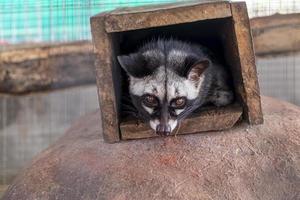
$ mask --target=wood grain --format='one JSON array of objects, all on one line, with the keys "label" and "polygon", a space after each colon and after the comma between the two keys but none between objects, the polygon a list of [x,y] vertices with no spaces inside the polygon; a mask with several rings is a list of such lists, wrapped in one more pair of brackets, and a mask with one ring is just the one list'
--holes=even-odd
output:
[{"label": "wood grain", "polygon": [[[237,105],[231,105],[226,107],[220,108],[213,108],[209,110],[196,114],[182,121],[180,125],[179,130],[174,130],[172,134],[186,134],[197,133],[207,131],[212,131],[228,129],[234,126],[240,118],[242,114],[242,108]],[[128,122],[124,122],[120,124],[121,134],[122,140],[135,139],[155,137],[159,137],[154,132],[149,126],[148,124],[142,123],[137,124],[136,121],[130,121]]]},{"label": "wood grain", "polygon": [[[122,33],[113,33],[118,32],[170,25],[194,22],[204,20],[226,18],[225,22],[230,21],[230,28],[227,34],[231,39],[226,39],[228,47],[235,53],[230,56],[236,70],[231,70],[235,83],[234,87],[241,104],[243,108],[239,107],[228,107],[220,109],[213,109],[208,112],[201,113],[201,115],[192,117],[183,121],[179,134],[183,134],[194,133],[204,131],[230,129],[237,121],[243,112],[243,119],[247,121],[251,124],[259,124],[263,122],[260,101],[260,96],[257,78],[254,54],[249,20],[245,3],[213,2],[214,3],[181,4],[156,8],[143,7],[128,9],[121,9],[91,17],[91,22],[93,41],[95,47],[96,61],[96,72],[99,100],[102,116],[102,123],[104,138],[107,142],[117,142],[120,138],[119,131],[121,131],[121,139],[132,139],[154,137],[153,131],[145,124],[141,124],[137,125],[133,122],[122,122],[119,129],[118,123],[124,119],[119,119],[120,114],[118,111],[122,105],[120,101],[120,97],[122,93],[122,80],[120,68],[115,60],[116,56],[120,54],[120,38],[122,38]],[[227,30],[223,26],[216,28],[217,31]],[[216,39],[224,38],[217,34]],[[134,35],[136,32],[125,32]],[[177,30],[174,30],[175,35]]]},{"label": "wood grain", "polygon": [[104,20],[106,12],[99,16],[91,18],[91,26],[92,34],[94,49],[96,56],[95,66],[96,70],[96,79],[98,91],[99,103],[101,109],[102,123],[102,130],[104,138],[107,142],[111,143],[119,141],[118,115],[117,111],[116,98],[113,81],[112,72],[112,55],[113,57],[112,48],[112,43],[110,35],[107,34],[104,29]]},{"label": "wood grain", "polygon": [[31,46],[18,45],[13,48],[9,47],[4,50],[0,51],[0,93],[21,94],[44,90],[50,90],[78,85],[91,84],[95,83],[94,62],[95,56],[92,52],[92,47],[90,42],[72,42],[74,43],[46,44],[42,44]]},{"label": "wood grain", "polygon": [[263,123],[263,117],[261,108],[260,93],[257,75],[256,68],[255,58],[250,27],[249,20],[247,12],[246,3],[242,2],[237,3],[232,3],[231,6],[232,14],[234,22],[233,23],[236,40],[239,62],[240,60],[240,66],[242,82],[241,89],[245,92],[242,92],[241,96],[243,100],[244,109],[244,113],[245,117],[250,124],[259,124]]},{"label": "wood grain", "polygon": [[250,21],[254,40],[255,53],[260,56],[263,55],[286,53],[292,52],[300,50],[300,13],[294,14],[285,14],[287,15],[276,14],[271,16],[254,18]]},{"label": "wood grain", "polygon": [[170,25],[173,25],[181,23],[188,23],[201,20],[214,19],[227,17],[231,16],[230,6],[229,2],[225,1],[223,2],[217,2],[205,3],[201,4],[197,3],[189,4],[185,3],[174,5],[174,4],[162,6],[161,9],[148,7],[133,8],[125,10],[119,10],[113,11],[110,15],[106,16],[105,23],[105,30],[110,33],[111,32],[116,32],[132,30],[147,28]]}]

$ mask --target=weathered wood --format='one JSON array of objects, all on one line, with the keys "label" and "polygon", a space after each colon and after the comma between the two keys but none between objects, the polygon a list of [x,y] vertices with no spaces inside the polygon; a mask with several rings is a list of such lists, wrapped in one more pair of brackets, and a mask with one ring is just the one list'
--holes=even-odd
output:
[{"label": "weathered wood", "polygon": [[48,58],[52,56],[61,56],[71,54],[76,54],[83,53],[92,52],[92,46],[91,42],[87,41],[77,41],[79,42],[60,43],[42,44],[44,43],[38,44],[24,44],[8,46],[4,49],[0,49],[0,59],[1,63],[18,63],[30,60]]},{"label": "weathered wood", "polygon": [[[212,108],[209,110],[204,111],[188,118],[181,122],[178,130],[174,130],[173,134],[179,135],[182,134],[188,134],[209,131],[223,130],[228,129],[233,127],[240,118],[242,114],[242,108],[237,105],[233,105],[228,107],[218,108]],[[154,133],[154,131],[150,128],[148,124],[142,123],[137,124],[135,121],[130,121],[128,122],[123,122],[120,124],[120,128],[122,135],[122,139],[126,140],[131,139],[136,139],[154,137],[158,137],[158,135]]]},{"label": "weathered wood", "polygon": [[240,67],[241,73],[240,75],[242,79],[242,85],[239,85],[243,91],[241,95],[243,101],[244,109],[244,114],[250,124],[259,124],[263,123],[263,117],[261,109],[260,93],[256,69],[255,58],[249,21],[246,4],[244,1],[239,3],[232,3],[231,6],[232,14],[234,22],[233,23],[236,40],[238,54],[238,58],[240,62]]},{"label": "weathered wood", "polygon": [[[103,134],[106,141],[111,143],[119,141],[119,134],[117,106],[116,98],[113,81],[112,68],[112,58],[114,54],[112,50],[112,45],[111,36],[106,33],[104,29],[104,17],[99,16],[91,18],[91,23],[92,35],[94,47],[94,51],[96,55],[95,67],[96,69],[96,79],[98,90],[99,104],[101,109],[102,129]],[[104,12],[103,16],[107,15]]]},{"label": "weathered wood", "polygon": [[70,86],[87,84],[91,84],[95,82],[94,69],[94,54],[91,53],[92,47],[90,43],[86,42],[77,42],[75,43],[48,45],[37,45],[34,47],[21,47],[17,46],[13,48],[9,48],[0,52],[0,92],[5,93],[12,93],[17,94],[34,91],[38,91],[46,89],[64,88]]},{"label": "weathered wood", "polygon": [[259,55],[274,54],[292,52],[300,50],[300,14],[299,13],[295,14],[288,14],[284,15],[276,14],[271,16],[255,18],[251,20],[251,27],[254,39],[254,45],[256,54]]},{"label": "weathered wood", "polygon": [[[119,119],[120,113],[118,113],[122,104],[120,97],[122,94],[122,88],[126,87],[126,74],[121,74],[120,67],[116,61],[116,56],[136,47],[141,42],[147,37],[160,35],[160,33],[168,34],[175,37],[183,37],[175,27],[180,26],[186,30],[189,40],[201,43],[201,39],[207,38],[209,40],[217,43],[209,45],[217,51],[221,49],[223,44],[215,41],[225,40],[224,44],[231,44],[227,41],[232,41],[236,45],[231,45],[225,48],[231,48],[235,54],[228,54],[230,60],[234,60],[233,64],[236,69],[230,71],[235,74],[233,78],[238,80],[234,87],[239,99],[236,99],[243,105],[243,119],[248,121],[251,124],[258,124],[263,123],[260,102],[259,89],[257,79],[254,53],[248,16],[245,3],[213,2],[206,3],[182,4],[167,6],[163,6],[156,8],[143,7],[126,9],[120,9],[92,17],[91,21],[93,38],[97,56],[96,67],[100,106],[102,109],[103,123],[105,138],[108,142],[113,142],[119,140],[119,133],[123,139],[148,137],[152,136],[151,131],[143,125],[137,127],[133,124],[121,124],[121,132],[119,132],[118,123],[123,121],[123,119]],[[236,118],[231,118],[231,114],[232,110],[226,110],[221,117],[217,110],[213,110],[209,117],[205,118],[199,118],[201,126],[197,125],[196,120],[185,120],[182,133],[192,133],[203,131],[220,129],[232,127],[239,117],[237,113],[232,113]],[[223,24],[231,22],[231,27],[226,34],[230,39],[225,38],[220,33],[225,30]],[[232,120],[221,120],[225,115]],[[120,46],[125,44],[126,40],[126,48]],[[205,29],[201,34],[200,29]],[[209,34],[209,30],[214,32]],[[212,126],[213,122],[217,123]]]},{"label": "weathered wood", "polygon": [[155,7],[151,7],[129,8],[125,10],[119,10],[113,11],[106,17],[105,22],[105,28],[107,32],[116,32],[132,30],[170,25],[173,25],[181,23],[187,23],[202,20],[222,18],[229,17],[231,16],[230,5],[228,1],[218,1],[220,2],[199,3],[180,3]]}]

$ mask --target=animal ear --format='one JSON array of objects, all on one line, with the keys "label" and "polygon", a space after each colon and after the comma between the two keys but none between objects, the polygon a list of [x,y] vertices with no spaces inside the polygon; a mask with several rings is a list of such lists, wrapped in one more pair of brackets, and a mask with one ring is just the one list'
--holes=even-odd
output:
[{"label": "animal ear", "polygon": [[146,76],[150,75],[154,72],[157,67],[160,67],[157,65],[153,65],[153,62],[151,65],[151,60],[147,59],[143,54],[139,53],[133,53],[133,54],[117,56],[118,61],[122,68],[126,71],[128,75],[137,78],[142,78]]},{"label": "animal ear", "polygon": [[207,67],[209,67],[210,63],[210,61],[208,60],[203,60],[201,61],[195,62],[191,67],[188,73],[187,74],[187,78],[190,80],[195,82],[199,80],[200,77]]},{"label": "animal ear", "polygon": [[143,69],[146,64],[146,60],[145,59],[141,54],[137,53],[133,53],[133,54],[117,56],[118,61],[121,67],[126,71],[128,75],[135,77],[142,77],[143,75],[142,69]]}]

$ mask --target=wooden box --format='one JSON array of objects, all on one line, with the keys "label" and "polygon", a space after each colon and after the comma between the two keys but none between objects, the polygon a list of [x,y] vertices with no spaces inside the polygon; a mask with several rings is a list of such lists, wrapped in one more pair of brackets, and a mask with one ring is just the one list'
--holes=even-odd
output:
[{"label": "wooden box", "polygon": [[214,130],[221,130],[230,128],[239,121],[246,121],[250,124],[260,124],[264,121],[261,109],[260,95],[257,77],[253,47],[246,5],[244,2],[233,3],[224,1],[219,2],[171,4],[148,7],[139,7],[118,9],[111,12],[102,13],[91,18],[91,26],[94,48],[97,57],[95,65],[102,124],[104,139],[108,142],[116,142],[121,140],[152,137],[156,136],[147,124],[137,124],[136,121],[127,121],[121,118],[121,96],[124,91],[123,87],[129,84],[126,75],[119,65],[116,59],[117,55],[129,53],[133,51],[142,41],[150,37],[161,36],[172,36],[181,39],[187,40],[205,45],[222,55],[226,63],[230,68],[233,78],[236,101],[233,105],[218,109],[213,108],[190,117],[182,122],[178,134],[183,134]]}]

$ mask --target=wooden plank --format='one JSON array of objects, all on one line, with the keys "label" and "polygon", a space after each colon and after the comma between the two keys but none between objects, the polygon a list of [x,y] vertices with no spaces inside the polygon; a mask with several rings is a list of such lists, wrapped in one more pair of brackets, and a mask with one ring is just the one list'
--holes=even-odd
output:
[{"label": "wooden plank", "polygon": [[250,27],[249,20],[247,12],[246,3],[244,2],[240,2],[236,3],[232,3],[231,6],[232,14],[234,22],[233,24],[235,33],[239,60],[241,65],[241,73],[243,86],[242,90],[246,92],[241,96],[244,102],[244,112],[245,116],[250,124],[259,124],[263,123],[263,117],[262,113],[260,97],[260,93],[258,81],[256,69],[255,58]]},{"label": "wooden plank", "polygon": [[[228,129],[234,126],[240,118],[242,114],[242,108],[237,105],[231,105],[226,107],[220,108],[213,108],[209,110],[200,113],[184,120],[181,123],[179,130],[173,130],[174,134],[186,134],[202,132],[206,131],[221,130]],[[121,132],[121,136],[123,140],[135,139],[155,137],[159,137],[154,132],[149,126],[148,124],[142,123],[137,124],[135,121],[130,121],[128,122],[122,122],[120,125]]]},{"label": "wooden plank", "polygon": [[148,5],[144,6],[130,7],[124,7],[118,8],[112,11],[110,11],[110,14],[117,14],[115,15],[122,14],[128,14],[144,12],[151,12],[170,9],[177,8],[179,8],[189,6],[193,6],[201,4],[214,3],[230,2],[227,0],[198,0],[196,1],[179,2],[160,4]]},{"label": "wooden plank", "polygon": [[294,13],[292,14],[276,14],[268,16],[259,17],[253,18],[250,20],[251,29],[262,29],[271,28],[279,26],[289,26],[293,24],[294,26],[298,26],[296,25],[300,24],[300,13]]},{"label": "wooden plank", "polygon": [[154,27],[162,26],[171,25],[182,23],[188,23],[197,21],[201,20],[221,18],[230,17],[231,15],[230,6],[229,2],[225,1],[220,2],[198,3],[186,4],[188,3],[179,4],[175,4],[160,6],[161,9],[144,7],[113,11],[106,16],[105,24],[105,28],[107,32],[116,32],[132,30]]},{"label": "wooden plank", "polygon": [[282,15],[278,14],[270,16],[265,17],[261,17],[255,18],[251,20],[251,26],[252,32],[254,39],[254,45],[256,54],[259,55],[274,54],[292,52],[300,50],[300,13],[290,14]]},{"label": "wooden plank", "polygon": [[[92,34],[94,49],[96,56],[95,66],[96,70],[96,79],[98,91],[99,103],[101,110],[102,127],[102,131],[105,141],[111,143],[116,142],[120,140],[119,133],[118,122],[118,118],[115,94],[113,83],[112,70],[112,43],[110,35],[107,34],[104,29],[104,18],[99,16],[91,18],[91,26]],[[105,13],[101,15],[105,17]]]},{"label": "wooden plank", "polygon": [[92,46],[90,41],[74,41],[76,42],[54,43],[37,43],[29,44],[11,45],[7,46],[3,49],[0,50],[0,61],[4,63],[18,63],[30,60],[40,59],[44,59],[55,56],[70,55],[68,54],[90,53],[92,50]]},{"label": "wooden plank", "polygon": [[74,42],[70,43],[63,43],[50,45],[40,44],[29,47],[27,46],[19,46],[7,48],[5,51],[0,51],[0,93],[21,94],[28,93],[28,92],[54,89],[87,84],[92,84],[95,82],[94,67],[94,61],[95,57],[92,51],[92,47],[90,42]]}]

